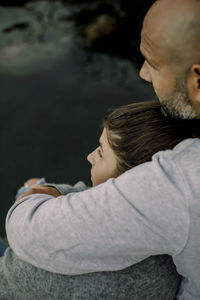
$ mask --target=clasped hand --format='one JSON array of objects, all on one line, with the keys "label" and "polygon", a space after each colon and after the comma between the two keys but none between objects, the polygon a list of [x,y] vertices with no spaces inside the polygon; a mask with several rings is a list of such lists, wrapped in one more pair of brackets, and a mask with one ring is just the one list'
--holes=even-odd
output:
[{"label": "clasped hand", "polygon": [[39,185],[36,183],[40,180],[37,178],[31,178],[33,179],[29,179],[24,185],[24,187],[26,187],[30,186],[30,189],[22,194],[17,198],[15,202],[16,202],[25,197],[32,194],[47,194],[52,196],[57,197],[61,195],[59,191],[55,188],[50,186]]}]

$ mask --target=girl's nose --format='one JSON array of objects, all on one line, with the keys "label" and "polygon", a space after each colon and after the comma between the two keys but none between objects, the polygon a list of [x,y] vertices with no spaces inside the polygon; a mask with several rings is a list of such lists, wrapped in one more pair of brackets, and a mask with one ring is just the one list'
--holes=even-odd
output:
[{"label": "girl's nose", "polygon": [[95,159],[94,160],[94,155],[95,149],[93,152],[89,153],[89,156],[88,154],[87,159],[91,165],[94,165]]}]

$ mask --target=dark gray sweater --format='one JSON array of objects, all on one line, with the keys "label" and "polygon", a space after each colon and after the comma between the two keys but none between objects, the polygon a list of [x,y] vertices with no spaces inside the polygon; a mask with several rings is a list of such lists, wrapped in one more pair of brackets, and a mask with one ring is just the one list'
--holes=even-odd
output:
[{"label": "dark gray sweater", "polygon": [[55,274],[35,267],[19,259],[9,247],[2,258],[0,258],[0,300],[7,300],[61,300],[131,300],[170,300],[174,299],[179,283],[180,278],[175,269],[173,262],[169,256],[159,256],[151,257],[133,266],[120,271],[92,273],[88,274],[72,276]]}]

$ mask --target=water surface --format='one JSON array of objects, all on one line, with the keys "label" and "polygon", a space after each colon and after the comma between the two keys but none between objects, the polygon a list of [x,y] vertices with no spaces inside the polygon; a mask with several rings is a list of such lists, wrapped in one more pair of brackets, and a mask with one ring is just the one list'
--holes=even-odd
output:
[{"label": "water surface", "polygon": [[[154,95],[151,86],[139,79],[136,56],[135,61],[83,48],[69,27],[62,29],[49,26],[45,27],[38,37],[27,36],[23,29],[15,28],[6,34],[5,28],[10,28],[13,21],[5,17],[9,22],[2,29],[0,35],[6,38],[0,48],[1,57],[0,62],[0,135],[1,141],[0,158],[1,200],[0,235],[4,234],[4,225],[6,213],[14,200],[16,190],[28,179],[32,177],[45,177],[50,182],[67,182],[72,184],[81,179],[90,185],[90,166],[86,159],[87,154],[95,148],[102,130],[100,125],[104,114],[108,108],[139,101],[147,101],[153,99]],[[24,21],[24,17],[30,20],[26,13],[19,12],[21,25]],[[13,31],[17,31],[18,35],[14,35]]]}]

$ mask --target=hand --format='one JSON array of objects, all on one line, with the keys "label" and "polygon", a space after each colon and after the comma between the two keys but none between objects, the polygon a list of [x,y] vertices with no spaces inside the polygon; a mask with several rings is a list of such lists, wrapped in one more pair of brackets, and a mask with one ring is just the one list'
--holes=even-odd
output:
[{"label": "hand", "polygon": [[61,195],[59,191],[55,188],[53,187],[38,185],[34,185],[36,186],[32,186],[27,192],[25,192],[17,198],[15,202],[19,201],[21,199],[26,196],[33,194],[47,194],[52,196],[57,197]]},{"label": "hand", "polygon": [[37,184],[40,179],[41,178],[32,178],[30,179],[24,183],[24,187],[35,185],[37,185]]}]

